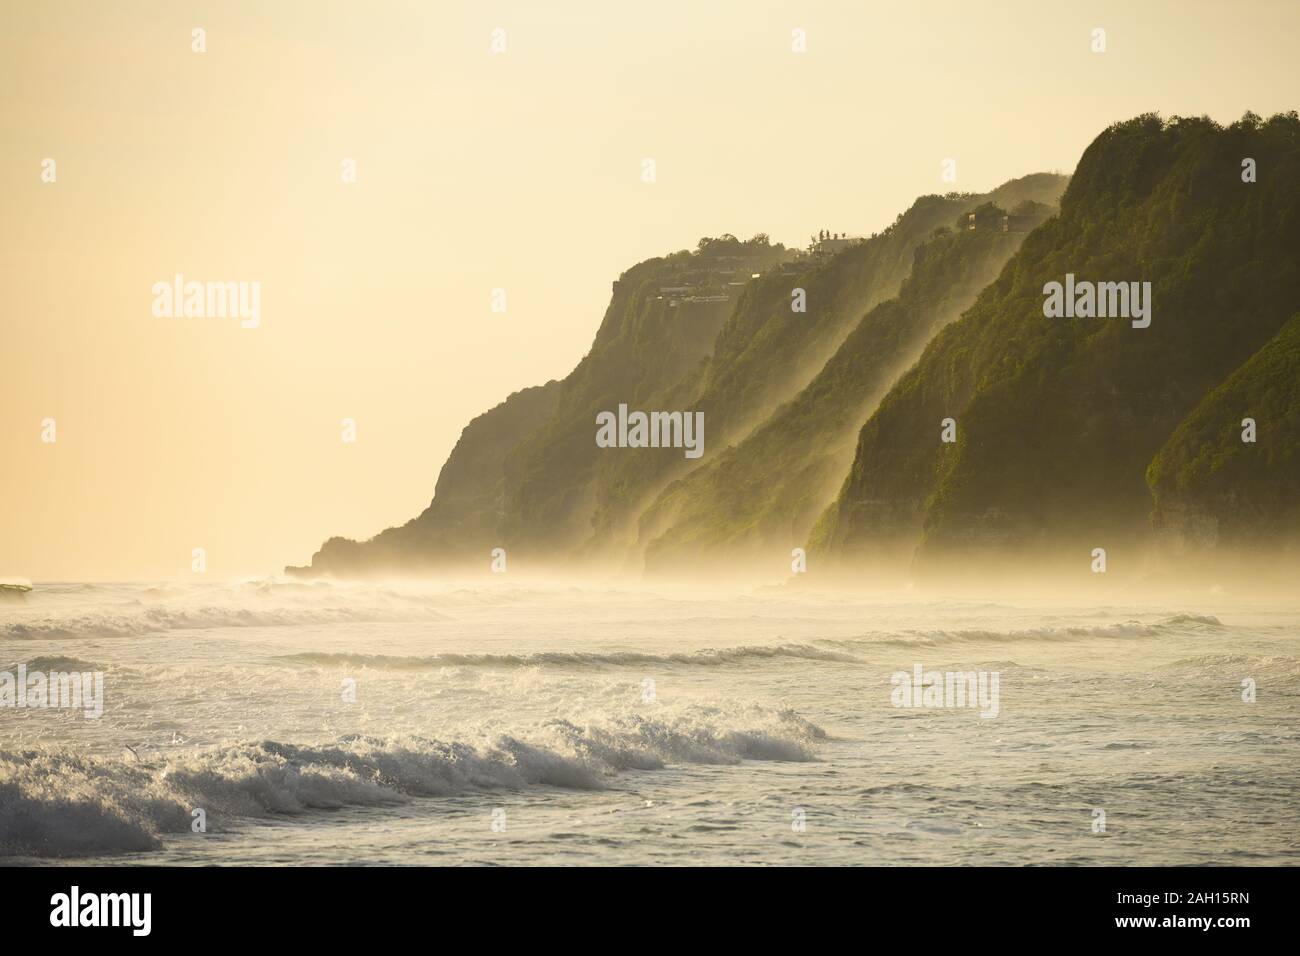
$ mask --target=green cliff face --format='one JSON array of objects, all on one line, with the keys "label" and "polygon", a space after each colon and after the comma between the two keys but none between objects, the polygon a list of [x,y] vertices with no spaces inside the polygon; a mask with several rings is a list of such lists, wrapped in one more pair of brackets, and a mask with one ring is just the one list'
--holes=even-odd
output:
[{"label": "green cliff face", "polygon": [[589,536],[594,478],[603,463],[595,438],[597,413],[615,410],[620,403],[639,408],[692,372],[714,347],[714,341],[754,271],[772,268],[794,254],[768,243],[765,236],[744,243],[725,236],[718,240],[704,240],[694,253],[682,252],[638,265],[621,276],[591,350],[561,384],[559,402],[553,415],[514,449],[507,459],[501,538],[506,545],[548,558],[569,551]]},{"label": "green cliff face", "polygon": [[[1055,202],[1065,187],[1066,177],[1038,173],[1009,182],[990,193],[923,196],[884,231],[827,258],[788,263],[783,271],[765,275],[748,287],[718,335],[710,356],[686,379],[646,400],[649,408],[702,410],[705,419],[706,454],[697,462],[656,449],[622,449],[615,453],[603,452],[593,490],[589,547],[620,552],[636,540],[636,519],[671,482],[712,461],[730,443],[740,441],[811,382],[835,354],[866,311],[895,296],[911,269],[915,250],[936,231],[990,201],[1010,208],[1028,201]],[[807,310],[799,313],[792,308],[795,289],[803,290]]]},{"label": "green cliff face", "polygon": [[[439,477],[433,501],[422,515],[365,543],[331,538],[306,571],[349,575],[463,566],[502,545],[529,564],[583,559],[660,571],[704,561],[715,566],[757,555],[776,572],[802,543],[825,565],[871,560],[917,571],[1005,556],[1029,565],[1067,557],[1077,565],[1099,546],[1123,563],[1154,539],[1212,545],[1267,533],[1294,541],[1297,535],[1297,309],[1300,298],[1300,121],[1293,112],[1264,122],[1252,115],[1225,129],[1207,120],[1142,117],[1113,126],[1093,141],[1071,180],[1042,174],[1011,182],[986,195],[923,196],[884,233],[805,257],[758,238],[702,240],[698,249],[640,263],[620,277],[590,352],[564,380],[518,393],[469,424]],[[600,448],[595,440],[598,413],[631,410],[704,413],[704,456],[693,460],[675,448]],[[1118,306],[1132,307],[1121,317],[1074,316],[1100,300]],[[1247,416],[1257,421],[1258,442],[1239,440]],[[1245,160],[1254,162],[1257,181],[1243,181]]]},{"label": "green cliff face", "polygon": [[[723,293],[733,293],[738,269],[771,268],[793,254],[761,237],[748,243],[727,237],[702,242],[700,249],[645,261],[626,271],[614,285],[611,300],[590,352],[564,380],[522,390],[468,424],[439,475],[432,504],[415,519],[363,542],[338,537],[327,540],[308,567],[287,569],[292,573],[348,576],[422,571],[439,566],[462,565],[468,560],[486,562],[492,547],[520,547],[549,559],[570,537],[586,535],[587,515],[581,505],[595,465],[594,418],[597,410],[652,392],[688,373],[707,354],[733,303]],[[687,294],[660,291],[688,287]]]},{"label": "green cliff face", "polygon": [[[1023,561],[1059,548],[1086,556],[1095,545],[1122,551],[1150,534],[1147,466],[1205,396],[1275,336],[1300,301],[1300,121],[1291,113],[1262,123],[1251,115],[1226,130],[1205,119],[1168,121],[1149,115],[1111,127],[1088,148],[1063,198],[1060,215],[1029,236],[1010,264],[961,319],[940,332],[866,423],[839,497],[818,522],[811,539],[814,550],[836,558],[915,559],[920,569],[954,558],[970,567],[978,556],[1013,555]],[[1123,318],[1046,318],[1044,287],[1069,273],[1079,281],[1150,281],[1152,310],[1151,326],[1139,329]],[[1258,182],[1242,182],[1243,158],[1257,161]],[[941,422],[955,419],[956,442],[941,442]]]},{"label": "green cliff face", "polygon": [[789,563],[791,547],[802,546],[815,519],[832,499],[853,456],[854,439],[866,418],[894,379],[911,364],[937,330],[960,315],[1009,259],[1029,231],[1053,211],[1046,204],[1019,208],[1014,220],[992,202],[978,207],[974,224],[963,212],[950,229],[944,227],[915,249],[912,268],[898,295],[868,310],[812,382],[741,441],[667,488],[640,518],[647,570],[671,570],[699,561],[756,561],[776,571]]},{"label": "green cliff face", "polygon": [[1280,543],[1293,549],[1300,540],[1300,316],[1298,312],[1283,326],[1282,330],[1200,402],[1176,429],[1151,462],[1146,474],[1154,505],[1153,518],[1156,531],[1170,535],[1178,547],[1207,547]]},{"label": "green cliff face", "polygon": [[[542,561],[626,547],[641,509],[665,483],[699,463],[672,449],[600,449],[595,442],[596,414],[626,404],[632,409],[706,412],[705,460],[799,392],[835,352],[866,309],[895,295],[912,266],[914,252],[935,230],[993,199],[1007,206],[1056,199],[1064,187],[1065,177],[1042,174],[1014,180],[988,195],[924,196],[882,233],[829,254],[801,257],[761,236],[747,242],[728,236],[702,241],[697,249],[641,263],[620,276],[590,352],[564,380],[519,393],[467,427],[441,474],[433,502],[421,516],[365,542],[331,538],[302,573],[364,574],[420,569],[484,555],[497,545]],[[791,311],[793,288],[805,290],[807,312]]]}]

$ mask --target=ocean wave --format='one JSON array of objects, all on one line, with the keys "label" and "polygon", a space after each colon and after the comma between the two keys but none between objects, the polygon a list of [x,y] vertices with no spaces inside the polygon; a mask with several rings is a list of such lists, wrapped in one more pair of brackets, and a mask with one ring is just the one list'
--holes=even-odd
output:
[{"label": "ocean wave", "polygon": [[1222,622],[1216,617],[1212,615],[1200,615],[1188,613],[1180,613],[1172,616],[1160,622],[1157,626],[1165,628],[1183,627],[1198,628],[1219,629],[1223,627]]},{"label": "ocean wave", "polygon": [[969,643],[1009,643],[1038,640],[1062,641],[1102,637],[1154,637],[1176,630],[1221,630],[1223,626],[1217,618],[1205,615],[1178,614],[1153,623],[1131,621],[1102,625],[1059,626],[998,631],[981,629],[912,631],[846,638],[826,638],[807,643],[787,643],[768,645],[743,645],[726,648],[707,648],[691,652],[659,653],[636,651],[561,651],[518,654],[456,653],[410,656],[349,652],[304,652],[280,656],[274,659],[284,663],[311,666],[406,670],[436,669],[446,667],[524,667],[713,666],[767,660],[788,659],[863,664],[863,657],[850,652],[885,646],[925,647]]},{"label": "ocean wave", "polygon": [[280,656],[274,659],[286,663],[325,667],[341,667],[404,670],[435,669],[445,667],[522,667],[545,666],[567,667],[699,665],[712,666],[778,658],[855,663],[861,663],[861,659],[846,653],[806,644],[783,644],[767,646],[759,645],[663,654],[629,651],[589,652],[542,652],[523,654],[469,654],[447,653],[424,656],[401,656],[355,653],[306,652]]},{"label": "ocean wave", "polygon": [[1150,623],[1133,620],[1103,625],[1069,625],[1047,626],[1000,631],[980,629],[909,631],[899,634],[887,634],[872,638],[856,638],[821,642],[838,646],[850,647],[864,644],[912,646],[933,646],[967,643],[1008,643],[1037,640],[1060,641],[1100,638],[1128,638],[1157,637],[1177,632],[1217,632],[1225,629],[1219,619],[1208,615],[1178,614]]},{"label": "ocean wave", "polygon": [[1157,667],[1157,671],[1176,671],[1208,676],[1251,677],[1258,678],[1267,676],[1271,680],[1300,680],[1300,659],[1290,656],[1263,656],[1240,654],[1218,653],[1180,659]]},{"label": "ocean wave", "polygon": [[165,835],[190,832],[193,810],[202,809],[212,830],[229,829],[259,818],[354,806],[377,806],[473,792],[548,787],[582,790],[602,790],[624,770],[660,770],[672,764],[736,764],[744,760],[803,761],[814,759],[814,744],[826,738],[824,731],[790,711],[750,707],[736,710],[691,706],[652,715],[630,713],[581,724],[565,719],[550,720],[524,734],[504,735],[477,742],[443,741],[421,737],[379,738],[352,734],[329,744],[300,745],[271,740],[230,745],[156,759],[104,759],[49,748],[0,753],[0,854],[67,857],[156,849]]},{"label": "ocean wave", "polygon": [[448,616],[426,607],[383,608],[350,606],[261,608],[203,606],[199,607],[149,607],[128,611],[103,611],[75,613],[10,620],[0,623],[0,638],[24,640],[137,636],[170,631],[218,628],[275,627],[353,623],[405,623],[446,620]]}]

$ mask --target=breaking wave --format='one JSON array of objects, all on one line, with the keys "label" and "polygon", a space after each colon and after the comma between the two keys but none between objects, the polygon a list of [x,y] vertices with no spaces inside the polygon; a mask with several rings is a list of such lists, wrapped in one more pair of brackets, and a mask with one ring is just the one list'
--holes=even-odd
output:
[{"label": "breaking wave", "polygon": [[414,736],[386,739],[352,734],[329,744],[301,745],[270,740],[235,744],[152,760],[94,758],[65,750],[39,749],[0,753],[0,854],[46,857],[69,857],[156,849],[164,835],[190,832],[192,808],[204,808],[210,829],[228,829],[258,818],[353,806],[374,806],[481,791],[551,787],[581,790],[602,790],[624,770],[660,770],[671,764],[736,764],[743,760],[804,761],[814,759],[814,743],[827,738],[823,730],[791,712],[750,707],[733,713],[697,706],[659,716],[628,714],[582,725],[563,719],[549,720],[525,735],[504,735],[478,742],[444,741]]},{"label": "breaking wave", "polygon": [[1218,677],[1224,675],[1259,678],[1267,677],[1275,690],[1287,686],[1286,682],[1294,682],[1300,678],[1300,660],[1292,656],[1262,656],[1242,654],[1214,653],[1178,660],[1157,666],[1156,671],[1181,671],[1194,676]]},{"label": "breaking wave", "polygon": [[885,646],[925,647],[969,643],[1005,643],[1039,640],[1058,641],[1105,637],[1155,637],[1175,629],[1220,631],[1224,625],[1212,616],[1180,614],[1150,624],[1132,621],[1103,625],[1047,627],[1002,631],[976,629],[915,631],[798,643],[709,648],[689,652],[657,653],[634,651],[564,651],[511,654],[444,653],[420,656],[409,656],[346,652],[304,652],[279,656],[276,661],[306,666],[364,668],[387,670],[419,670],[449,667],[533,667],[712,666],[784,659],[861,664],[865,659],[849,651]]},{"label": "breaking wave", "polygon": [[836,646],[850,646],[868,643],[879,645],[932,646],[967,643],[1006,643],[1037,640],[1064,641],[1094,638],[1130,638],[1157,637],[1173,633],[1204,632],[1221,632],[1224,627],[1216,617],[1205,615],[1178,614],[1150,624],[1134,620],[1104,625],[1049,626],[1001,631],[981,629],[932,630],[883,635],[878,638],[859,638],[821,642]]},{"label": "breaking wave", "polygon": [[628,651],[593,652],[543,652],[524,654],[466,654],[448,653],[423,656],[398,656],[375,654],[308,652],[276,657],[281,662],[325,667],[330,666],[402,670],[415,670],[445,667],[519,667],[542,666],[575,667],[598,666],[717,665],[776,658],[860,663],[860,658],[846,653],[806,644],[782,644],[767,646],[747,646],[663,654]]}]

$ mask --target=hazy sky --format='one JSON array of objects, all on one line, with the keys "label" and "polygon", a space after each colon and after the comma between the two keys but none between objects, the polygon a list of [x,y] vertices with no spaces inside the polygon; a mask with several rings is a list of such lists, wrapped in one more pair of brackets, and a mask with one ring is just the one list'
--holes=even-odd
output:
[{"label": "hazy sky", "polygon": [[[209,576],[269,573],[305,560],[332,533],[364,538],[422,511],[463,424],[519,388],[566,375],[588,348],[617,274],[634,263],[727,231],[801,245],[818,228],[864,234],[883,228],[919,194],[942,191],[940,160],[956,158],[959,190],[982,190],[1035,170],[1071,171],[1085,146],[1108,124],[1147,111],[1209,115],[1221,122],[1300,107],[1294,52],[1300,4],[1191,2],[904,2],[381,2],[0,2],[0,253],[5,291],[0,311],[0,576],[102,580],[189,576],[192,548],[206,548]],[[178,272],[194,280],[261,282],[261,327],[244,330],[235,319],[154,317],[152,285]],[[1089,51],[1093,27],[1107,30],[1105,54]],[[506,289],[508,312],[490,311],[492,288]],[[357,442],[342,442],[340,419],[357,419]],[[641,182],[642,159],[656,160],[657,182]],[[357,183],[342,183],[343,159],[356,159]],[[807,53],[791,52],[793,29],[806,30]],[[57,442],[41,442],[44,418],[55,418]],[[193,28],[206,30],[206,53],[192,52]],[[56,160],[56,182],[41,182],[45,158]],[[496,27],[505,29],[505,53],[490,50]]]}]

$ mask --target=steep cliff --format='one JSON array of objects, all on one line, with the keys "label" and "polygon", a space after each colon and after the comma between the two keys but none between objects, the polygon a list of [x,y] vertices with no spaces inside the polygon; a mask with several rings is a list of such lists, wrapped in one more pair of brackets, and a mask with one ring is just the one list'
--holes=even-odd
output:
[{"label": "steep cliff", "polygon": [[803,544],[814,521],[834,496],[851,461],[857,432],[886,389],[914,360],[937,330],[957,317],[994,278],[1031,229],[1043,221],[1053,208],[1027,200],[1012,217],[991,202],[959,216],[952,229],[944,227],[915,249],[912,268],[898,295],[868,311],[809,385],[734,447],[729,447],[661,493],[640,520],[647,570],[673,570],[701,561],[717,566],[723,562],[756,563],[776,571],[789,563],[791,548]]},{"label": "steep cliff", "polygon": [[[708,453],[697,462],[656,449],[625,449],[616,454],[604,454],[593,488],[594,506],[590,519],[593,550],[606,547],[618,553],[636,538],[636,518],[670,482],[710,462],[730,443],[738,442],[783,404],[794,398],[818,375],[868,310],[896,295],[912,267],[915,250],[938,230],[990,201],[1009,208],[1027,201],[1055,203],[1066,185],[1066,176],[1036,174],[1010,181],[987,194],[953,194],[922,196],[888,228],[832,256],[797,261],[752,283],[721,330],[710,356],[685,380],[650,398],[653,408],[691,408],[704,413]],[[796,291],[801,293],[807,311],[794,310]]]},{"label": "steep cliff", "polygon": [[[1030,235],[1010,263],[961,319],[941,331],[880,404],[860,433],[854,461],[837,500],[821,518],[812,535],[813,549],[833,560],[916,561],[917,570],[952,562],[970,568],[986,557],[1012,555],[1024,563],[1052,554],[1073,562],[1099,546],[1126,555],[1150,534],[1147,466],[1203,398],[1278,333],[1300,300],[1300,123],[1293,112],[1264,122],[1250,115],[1225,130],[1207,119],[1138,118],[1107,129],[1086,151],[1062,201],[1060,215]],[[1126,318],[1047,318],[1044,292],[1070,274],[1079,282],[1150,281],[1151,322],[1142,329]],[[1257,163],[1258,182],[1243,181],[1243,160]],[[943,420],[953,419],[956,441],[942,441]]]}]

